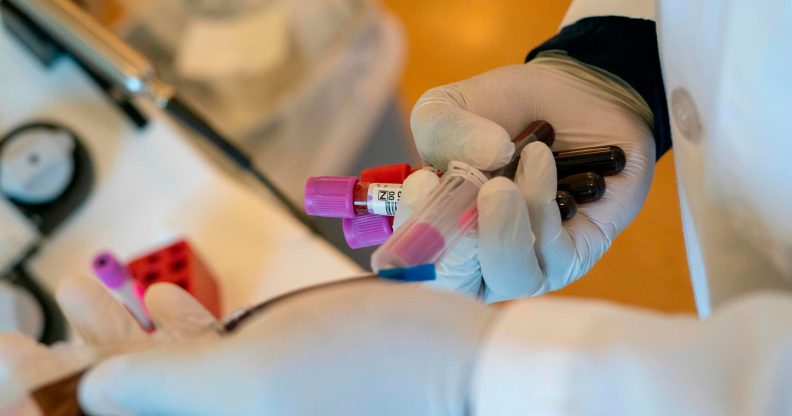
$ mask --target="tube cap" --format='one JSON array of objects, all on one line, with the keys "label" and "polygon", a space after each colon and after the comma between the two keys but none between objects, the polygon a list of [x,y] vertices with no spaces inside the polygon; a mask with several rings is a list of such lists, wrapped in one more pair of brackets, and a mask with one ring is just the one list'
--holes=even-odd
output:
[{"label": "tube cap", "polygon": [[322,176],[318,177],[310,177],[306,183],[304,195],[304,204],[306,213],[313,216],[336,218],[351,218],[355,216],[354,207],[354,189],[357,179],[353,176]]},{"label": "tube cap", "polygon": [[388,165],[362,170],[360,174],[360,179],[362,182],[393,183],[402,183],[409,175],[412,169],[410,165],[406,163],[402,163],[400,164],[396,164]]},{"label": "tube cap", "polygon": [[407,268],[402,268],[386,269],[378,271],[378,275],[386,279],[397,280],[407,282],[416,282],[427,281],[436,279],[436,270],[434,264],[429,263]]},{"label": "tube cap", "polygon": [[344,218],[342,221],[342,226],[345,238],[349,247],[354,249],[372,246],[384,243],[393,234],[390,217],[373,214],[366,214],[357,216],[353,218]]},{"label": "tube cap", "polygon": [[131,278],[128,269],[122,264],[121,264],[113,254],[105,251],[100,253],[94,258],[92,266],[94,271],[100,280],[110,289],[116,289],[122,287],[126,279]]}]

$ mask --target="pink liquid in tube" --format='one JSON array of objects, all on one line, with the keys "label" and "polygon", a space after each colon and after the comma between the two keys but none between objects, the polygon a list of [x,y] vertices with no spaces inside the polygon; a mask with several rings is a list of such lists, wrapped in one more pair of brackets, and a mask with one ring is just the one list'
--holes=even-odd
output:
[{"label": "pink liquid in tube", "polygon": [[487,180],[486,176],[476,169],[464,163],[453,161],[449,166],[439,185],[428,195],[425,201],[404,225],[397,230],[372,256],[372,267],[374,271],[393,268],[413,267],[422,264],[435,263],[469,231],[477,224],[477,211],[476,206],[478,191]]}]

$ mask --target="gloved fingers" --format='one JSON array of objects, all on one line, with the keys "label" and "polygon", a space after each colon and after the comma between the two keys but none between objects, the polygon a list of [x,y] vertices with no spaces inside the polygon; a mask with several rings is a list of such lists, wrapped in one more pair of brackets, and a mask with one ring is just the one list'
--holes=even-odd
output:
[{"label": "gloved fingers", "polygon": [[[218,371],[215,367],[217,357],[210,355],[211,345],[202,342],[184,342],[177,344],[164,344],[139,352],[120,356],[107,360],[92,368],[81,380],[78,391],[78,395],[81,407],[89,414],[115,415],[138,414],[211,414],[212,410],[205,406],[213,401],[205,398],[217,397],[215,377]],[[224,383],[234,383],[236,380],[218,380]]]},{"label": "gloved fingers", "polygon": [[474,230],[470,235],[466,236],[436,264],[436,279],[425,284],[429,287],[456,292],[475,298],[480,296],[483,282],[481,270],[478,259],[478,239]]},{"label": "gloved fingers", "polygon": [[[536,65],[536,70],[542,72],[545,81],[538,92],[546,96],[552,94],[546,89],[551,88],[558,102],[545,110],[554,112],[543,117],[552,123],[556,131],[556,140],[552,150],[559,151],[593,146],[614,145],[620,147],[625,153],[626,163],[622,172],[617,175],[605,177],[606,191],[602,198],[594,203],[578,205],[578,213],[594,222],[610,241],[631,222],[641,207],[650,187],[655,161],[655,145],[651,129],[643,119],[632,110],[598,90],[596,86],[543,65]],[[565,223],[568,229],[574,222]]]},{"label": "gloved fingers", "polygon": [[55,356],[44,346],[27,336],[17,333],[0,333],[0,392],[4,392],[0,397],[0,403],[9,404],[9,400],[20,399],[28,385],[27,379],[34,375],[35,371],[29,371],[41,369],[42,363],[45,368],[50,366],[51,362]]},{"label": "gloved fingers", "polygon": [[[545,120],[554,127],[556,139],[553,146],[554,151],[606,145],[615,145],[621,147],[637,143],[645,143],[654,148],[654,141],[651,135],[651,130],[640,116],[598,85],[573,75],[551,64],[529,63],[518,67],[513,76],[517,80],[512,83],[509,94],[524,98],[520,108],[522,120],[517,121],[534,120]],[[516,117],[512,116],[501,122],[512,135],[516,134],[505,123],[520,124],[510,120]],[[502,101],[491,100],[497,104]],[[517,109],[510,112],[517,113]]]},{"label": "gloved fingers", "polygon": [[561,231],[562,224],[559,212],[554,202],[557,191],[556,167],[552,152],[545,144],[536,142],[530,144],[523,149],[517,171],[514,180],[521,192],[531,218],[530,225],[536,239],[540,244],[553,238]]},{"label": "gloved fingers", "polygon": [[9,396],[8,400],[4,400],[3,397],[0,397],[0,413],[7,415],[38,415],[42,412],[39,407],[32,397],[25,395],[24,396],[14,397]]},{"label": "gloved fingers", "polygon": [[0,410],[20,399],[32,389],[51,380],[71,373],[83,368],[95,359],[96,353],[90,346],[58,345],[53,348],[49,348],[26,336],[16,333],[0,333]]},{"label": "gloved fingers", "polygon": [[[607,238],[611,240],[622,231],[636,216],[643,204],[648,194],[653,176],[655,152],[654,144],[638,143],[620,145],[626,153],[626,162],[624,170],[617,175],[605,177],[606,190],[602,198],[594,203],[579,204],[577,213],[583,218],[587,218],[596,225]],[[576,222],[568,222],[569,227],[573,226]],[[635,134],[641,134],[637,130]],[[582,229],[577,231],[581,233]]]},{"label": "gloved fingers", "polygon": [[478,195],[479,225],[479,260],[486,289],[484,297],[486,303],[533,295],[544,290],[545,283],[544,274],[534,253],[534,236],[531,226],[531,219],[520,189],[511,181],[505,178],[495,178],[484,184]]},{"label": "gloved fingers", "polygon": [[[476,256],[477,248],[477,239],[473,236],[465,236],[461,242],[438,263],[436,271],[436,279],[425,285],[439,289],[456,291],[474,297],[478,297],[481,286],[481,275]],[[436,173],[430,170],[423,169],[415,172],[404,181],[401,197],[394,221],[394,229],[401,227],[434,189],[440,181]]]},{"label": "gloved fingers", "polygon": [[463,81],[431,89],[420,98],[413,109],[410,122],[417,147],[422,158],[441,170],[445,170],[449,161],[458,160],[484,171],[490,171],[501,167],[509,161],[515,149],[510,139],[536,119],[533,115],[532,96],[522,96],[514,93],[515,84],[525,79],[521,73],[525,66],[519,65],[493,70]]},{"label": "gloved fingers", "polygon": [[0,380],[4,380],[7,375],[18,365],[26,361],[35,360],[39,359],[44,356],[49,355],[48,349],[37,341],[23,334],[14,332],[0,332]]},{"label": "gloved fingers", "polygon": [[557,184],[555,163],[551,151],[541,143],[533,143],[525,148],[522,154],[515,181],[521,192],[530,215],[530,226],[536,239],[533,246],[535,254],[545,279],[545,285],[538,294],[551,290],[556,290],[567,285],[585,273],[604,253],[610,245],[613,235],[606,234],[604,229],[580,212],[570,221],[562,223],[555,198]]},{"label": "gloved fingers", "polygon": [[586,137],[586,141],[565,143],[564,137],[581,132],[600,131],[587,129],[588,119],[595,120],[595,128],[612,128],[612,119],[599,116],[598,110],[603,103],[602,93],[592,93],[592,86],[557,68],[547,65],[529,63],[498,68],[459,82],[431,89],[421,97],[412,111],[411,126],[417,147],[423,159],[444,171],[450,160],[460,160],[484,171],[494,170],[508,162],[515,150],[510,139],[515,137],[533,121],[546,120],[553,125],[562,148],[573,148],[601,144],[601,138],[596,135]]},{"label": "gloved fingers", "polygon": [[394,229],[397,229],[407,221],[414,211],[426,198],[437,185],[439,181],[437,174],[429,170],[421,169],[410,175],[403,183],[402,194],[394,219]]},{"label": "gloved fingers", "polygon": [[637,134],[635,142],[621,145],[627,156],[625,168],[620,174],[605,178],[606,192],[599,201],[578,205],[578,214],[572,219],[562,224],[554,198],[557,183],[555,166],[550,150],[538,143],[527,146],[524,150],[515,180],[522,191],[532,219],[531,224],[536,238],[535,251],[547,280],[547,290],[555,290],[565,286],[586,273],[601,257],[611,245],[612,241],[636,215],[646,196],[651,181],[654,163],[654,148],[639,135],[649,133],[641,128],[642,124],[636,124],[631,127],[625,126],[618,134]]},{"label": "gloved fingers", "polygon": [[95,345],[120,343],[145,339],[146,335],[137,322],[122,304],[118,302],[98,280],[81,276],[72,276],[64,279],[56,290],[56,298],[65,315],[76,331],[86,343]]},{"label": "gloved fingers", "polygon": [[24,374],[26,366],[48,359],[51,354],[47,349],[32,339],[19,333],[0,333],[0,413],[9,412],[12,407],[19,406],[27,397],[29,382],[25,379],[31,375]]},{"label": "gloved fingers", "polygon": [[157,283],[147,289],[144,300],[157,327],[157,335],[175,339],[188,338],[199,334],[207,330],[216,320],[213,315],[190,294],[176,285],[168,283]]}]

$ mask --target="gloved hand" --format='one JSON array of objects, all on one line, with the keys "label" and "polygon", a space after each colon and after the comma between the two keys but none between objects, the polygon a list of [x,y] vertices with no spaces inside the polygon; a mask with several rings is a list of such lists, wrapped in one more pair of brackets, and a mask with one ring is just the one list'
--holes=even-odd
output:
[{"label": "gloved hand", "polygon": [[[438,266],[438,278],[434,285],[482,296],[488,302],[535,295],[562,288],[586,273],[607,250],[616,236],[636,215],[647,195],[655,164],[655,147],[650,126],[639,114],[617,98],[612,90],[584,80],[556,66],[544,63],[530,63],[500,68],[463,81],[428,90],[419,100],[412,112],[411,126],[419,152],[424,160],[440,170],[445,170],[449,161],[460,160],[484,171],[493,171],[509,161],[515,148],[510,141],[532,121],[546,119],[556,130],[555,151],[614,144],[626,152],[626,166],[619,175],[606,178],[606,191],[602,199],[594,203],[580,205],[574,218],[562,224],[554,199],[557,185],[555,166],[550,150],[543,143],[533,143],[524,149],[514,182],[501,178],[490,180],[481,189],[478,198],[478,228],[443,259]],[[439,181],[430,172],[418,171],[404,182],[403,196],[394,222],[398,228]]]},{"label": "gloved hand", "polygon": [[147,292],[145,300],[159,329],[153,334],[145,333],[127,311],[96,279],[79,277],[66,278],[57,289],[56,298],[66,316],[80,339],[68,344],[62,343],[48,348],[21,334],[9,333],[0,334],[0,414],[14,407],[25,409],[36,408],[25,396],[32,389],[70,374],[83,368],[105,355],[193,337],[202,332],[215,320],[191,295],[174,285],[166,284],[153,285]]},{"label": "gloved hand", "polygon": [[223,335],[214,334],[111,359],[91,370],[82,381],[80,388],[81,405],[91,414],[114,415],[126,414],[253,415],[353,415],[464,414],[473,364],[485,328],[494,315],[494,311],[463,297],[407,285],[371,280],[340,283],[298,294],[278,302],[241,324],[235,332]]}]

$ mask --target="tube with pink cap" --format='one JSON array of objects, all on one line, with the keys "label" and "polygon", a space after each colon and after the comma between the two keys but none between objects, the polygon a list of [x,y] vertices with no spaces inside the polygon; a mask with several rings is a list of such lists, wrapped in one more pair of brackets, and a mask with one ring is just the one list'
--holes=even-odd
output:
[{"label": "tube with pink cap", "polygon": [[372,256],[372,267],[374,271],[396,268],[411,267],[422,264],[435,263],[469,231],[476,225],[478,213],[476,203],[479,190],[488,178],[478,170],[462,162],[454,161],[449,164],[448,168],[439,185],[427,196],[426,201],[403,226],[398,229]]}]

